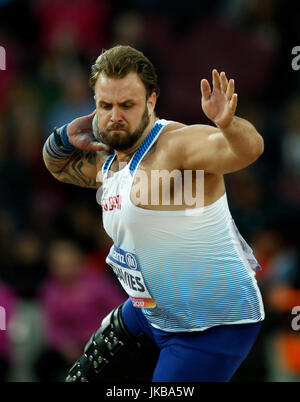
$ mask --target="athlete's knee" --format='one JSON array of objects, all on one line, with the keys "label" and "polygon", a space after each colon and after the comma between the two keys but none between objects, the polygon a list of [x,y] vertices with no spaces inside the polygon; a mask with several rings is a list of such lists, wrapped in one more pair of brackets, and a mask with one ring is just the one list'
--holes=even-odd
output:
[{"label": "athlete's knee", "polygon": [[[128,330],[123,321],[121,313],[122,304],[111,312],[108,316],[104,318],[100,327],[93,335],[85,347],[84,353],[81,357],[71,368],[66,379],[67,382],[91,382],[112,380],[127,381],[130,379],[131,381],[144,379],[153,372],[159,353],[159,349],[156,345],[146,334],[142,333],[139,337],[135,338]],[[138,362],[142,360],[144,364],[146,357],[148,360],[147,365],[141,377],[141,368]]]}]

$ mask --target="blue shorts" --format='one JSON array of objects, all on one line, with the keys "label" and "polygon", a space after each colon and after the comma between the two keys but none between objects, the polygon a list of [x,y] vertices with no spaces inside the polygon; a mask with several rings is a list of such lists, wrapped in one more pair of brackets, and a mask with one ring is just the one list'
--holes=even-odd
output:
[{"label": "blue shorts", "polygon": [[138,336],[141,332],[145,332],[158,346],[161,349],[156,367],[154,371],[152,381],[155,382],[222,382],[229,381],[249,352],[255,341],[261,327],[261,322],[246,324],[224,325],[213,327],[201,332],[170,333],[152,327],[139,308],[134,308],[129,298],[122,307],[122,317],[128,329],[134,336]]}]

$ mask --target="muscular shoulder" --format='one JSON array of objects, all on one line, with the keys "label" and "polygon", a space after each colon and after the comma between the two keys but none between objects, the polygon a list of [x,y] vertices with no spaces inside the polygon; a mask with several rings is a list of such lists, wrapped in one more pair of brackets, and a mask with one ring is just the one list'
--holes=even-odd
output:
[{"label": "muscular shoulder", "polygon": [[172,122],[165,127],[159,138],[157,142],[156,151],[157,157],[162,159],[166,161],[166,164],[172,165],[172,168],[179,168],[179,160],[185,149],[189,144],[189,148],[194,139],[197,134],[198,146],[202,138],[204,143],[209,136],[219,132],[217,128],[212,126],[199,124],[195,125],[187,125],[177,122]]},{"label": "muscular shoulder", "polygon": [[195,132],[204,138],[214,133],[219,132],[218,128],[208,125],[201,124],[193,125],[186,125],[182,123],[177,122],[173,122],[164,127],[163,131],[158,140],[157,145],[160,146],[171,145],[172,142],[176,142],[180,141],[191,132],[195,133]]}]

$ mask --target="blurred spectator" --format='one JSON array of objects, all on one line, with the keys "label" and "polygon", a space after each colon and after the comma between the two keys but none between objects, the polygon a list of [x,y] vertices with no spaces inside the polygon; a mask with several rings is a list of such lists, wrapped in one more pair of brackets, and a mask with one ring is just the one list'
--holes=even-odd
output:
[{"label": "blurred spectator", "polygon": [[228,185],[228,196],[231,206],[231,212],[234,218],[238,223],[242,235],[248,240],[251,236],[254,233],[266,223],[268,216],[267,212],[264,208],[264,203],[262,195],[262,185],[258,177],[258,173],[254,167],[249,167],[226,177],[226,182]]},{"label": "blurred spectator", "polygon": [[291,101],[288,105],[288,109],[286,114],[285,125],[286,132],[283,139],[282,148],[283,167],[285,171],[285,173],[299,178],[300,174],[300,112],[300,96]]},{"label": "blurred spectator", "polygon": [[[0,90],[1,94],[0,101],[0,111],[5,110],[7,96],[9,95],[11,89],[18,77],[20,71],[28,71],[30,65],[32,64],[34,56],[34,36],[31,35],[34,30],[34,24],[28,11],[28,2],[19,2],[19,8],[17,12],[14,8],[16,1],[12,1],[6,4],[0,5],[0,44],[5,50],[5,60],[6,70],[0,70]],[[31,52],[26,51],[26,44],[33,46]]]},{"label": "blurred spectator", "polygon": [[287,111],[285,117],[285,132],[282,139],[282,169],[279,182],[279,190],[282,195],[282,198],[291,205],[295,206],[299,206],[300,198],[300,111],[300,99],[298,96],[288,104]]},{"label": "blurred spectator", "polygon": [[113,243],[110,237],[108,236],[103,227],[102,220],[100,224],[99,222],[99,227],[97,227],[97,231],[96,244],[93,251],[89,252],[87,256],[87,263],[89,267],[97,272],[101,272],[106,271],[113,278],[114,282],[116,279],[113,272],[109,268],[105,261],[106,258]]},{"label": "blurred spectator", "polygon": [[2,205],[11,215],[14,221],[15,226],[19,228],[24,228],[24,222],[27,217],[35,182],[36,164],[41,162],[40,153],[42,148],[41,127],[39,100],[29,82],[25,80],[18,79],[10,92],[7,103],[8,110],[5,116],[6,129],[3,134],[3,142],[6,150],[1,154],[0,163],[1,185],[3,190],[2,197]]},{"label": "blurred spectator", "polygon": [[41,241],[36,234],[28,232],[14,236],[14,246],[13,253],[11,256],[11,263],[5,275],[5,279],[14,289],[19,298],[23,300],[30,299],[30,300],[35,299],[37,290],[40,284],[46,275],[46,271],[45,262],[43,258],[43,251]]},{"label": "blurred spectator", "polygon": [[284,250],[284,241],[280,233],[271,228],[263,227],[259,230],[257,230],[251,239],[251,244],[262,270],[257,272],[258,279],[261,287],[267,286],[268,282],[272,281],[272,277],[274,277],[273,266],[273,262],[277,255],[280,254],[281,250]]},{"label": "blurred spectator", "polygon": [[129,45],[138,49],[141,49],[144,45],[146,35],[145,28],[145,21],[143,15],[135,11],[130,11],[125,13],[121,14],[114,20],[113,29],[113,41],[112,46],[120,44],[125,45]]},{"label": "blurred spectator", "polygon": [[108,25],[110,13],[109,1],[105,0],[35,0],[32,4],[33,10],[40,28],[40,41],[41,51],[45,54],[54,47],[56,43],[64,37],[75,42],[77,48],[91,57],[95,55],[101,47],[105,45],[107,38],[106,33]]},{"label": "blurred spectator", "polygon": [[55,235],[59,237],[66,237],[76,242],[85,253],[91,253],[97,249],[101,238],[99,231],[101,222],[101,209],[96,203],[95,197],[91,197],[91,201],[89,202],[88,197],[89,193],[87,193],[85,201],[81,201],[79,197],[74,200],[69,202],[66,209],[58,214],[54,223],[55,231]]},{"label": "blurred spectator", "polygon": [[115,287],[110,278],[103,273],[100,275],[85,265],[83,254],[73,241],[66,240],[55,240],[50,248],[48,257],[49,269],[49,277],[40,289],[40,301],[43,313],[43,317],[47,347],[42,353],[36,364],[37,377],[42,381],[56,381],[63,380],[66,373],[75,360],[81,356],[84,347],[91,335],[100,325],[103,318],[115,307],[125,300],[125,296],[122,291]]},{"label": "blurred spectator", "polygon": [[7,41],[5,39],[4,41],[0,30],[0,44],[5,50],[5,70],[0,70],[0,89],[1,93],[0,102],[0,112],[3,112],[5,109],[7,99],[9,92],[17,78],[17,66],[18,62],[14,59],[16,56],[17,50],[13,48],[13,46]]},{"label": "blurred spectator", "polygon": [[11,246],[13,241],[13,226],[12,221],[10,217],[6,212],[0,209],[0,259],[1,263],[0,272],[0,281],[3,280],[4,282],[6,273],[9,272],[11,266],[12,250]]},{"label": "blurred spectator", "polygon": [[74,68],[67,78],[65,79],[62,89],[62,99],[55,104],[52,108],[50,108],[46,117],[45,138],[49,135],[55,126],[59,127],[69,122],[80,115],[90,114],[95,108],[95,103],[91,92],[88,85],[88,77],[83,70]]},{"label": "blurred spectator", "polygon": [[202,20],[209,17],[218,7],[220,0],[216,0],[212,2],[208,0],[202,0],[201,2],[193,0],[187,0],[183,2],[175,2],[172,0],[166,0],[162,1],[158,0],[130,0],[126,2],[119,0],[112,0],[115,7],[115,11],[123,13],[129,9],[138,10],[148,16],[154,17],[169,25],[175,35],[184,35],[198,23]]},{"label": "blurred spectator", "polygon": [[[286,236],[283,225],[278,226],[274,225],[262,229],[256,233],[252,240],[252,246],[259,262],[263,269],[257,273],[257,276],[264,299],[267,319],[265,325],[265,332],[264,336],[265,352],[269,350],[272,365],[276,368],[269,371],[267,380],[272,381],[294,381],[300,378],[300,340],[299,329],[291,327],[293,318],[292,311],[294,307],[299,306],[299,314],[300,312],[300,276],[299,272],[300,256],[299,251],[297,251],[297,239],[292,236]],[[286,226],[291,228],[291,223]]]},{"label": "blurred spectator", "polygon": [[118,44],[131,46],[143,52],[146,57],[152,62],[156,69],[159,84],[161,91],[158,103],[158,113],[160,105],[163,101],[160,99],[164,97],[165,66],[163,59],[157,50],[156,45],[152,38],[152,32],[151,28],[152,20],[149,21],[142,13],[133,10],[131,11],[127,11],[120,14],[115,19],[112,25],[112,37],[111,46],[114,46]]},{"label": "blurred spectator", "polygon": [[265,302],[269,312],[269,320],[273,318],[273,343],[274,355],[276,358],[276,362],[284,377],[289,381],[300,381],[300,276],[299,272],[300,258],[300,253],[292,249],[287,249],[282,252],[274,259],[272,269],[273,278],[265,292]]}]

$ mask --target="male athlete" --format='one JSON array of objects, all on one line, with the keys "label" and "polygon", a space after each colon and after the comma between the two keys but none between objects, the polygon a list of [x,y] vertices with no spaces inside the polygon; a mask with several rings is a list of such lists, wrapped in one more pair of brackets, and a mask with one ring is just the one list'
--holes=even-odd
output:
[{"label": "male athlete", "polygon": [[[142,53],[128,46],[117,46],[101,53],[92,68],[90,84],[94,91],[96,111],[88,116],[80,117],[53,132],[45,143],[43,154],[46,166],[58,180],[85,187],[100,188],[104,227],[114,243],[106,260],[129,295],[128,300],[108,315],[86,346],[83,355],[70,370],[66,381],[113,381],[140,380],[165,381],[229,381],[252,347],[264,318],[264,307],[255,277],[255,270],[259,267],[251,249],[240,235],[233,221],[228,207],[223,175],[244,168],[254,162],[263,152],[263,139],[250,122],[235,116],[237,100],[232,79],[228,80],[224,72],[212,71],[212,88],[206,79],[201,80],[202,110],[215,125],[188,125],[158,118],[154,111],[159,92],[156,73],[152,64]],[[195,197],[184,197],[191,188]],[[158,186],[153,185],[154,177],[160,177]],[[166,188],[165,176],[172,177]]]}]

